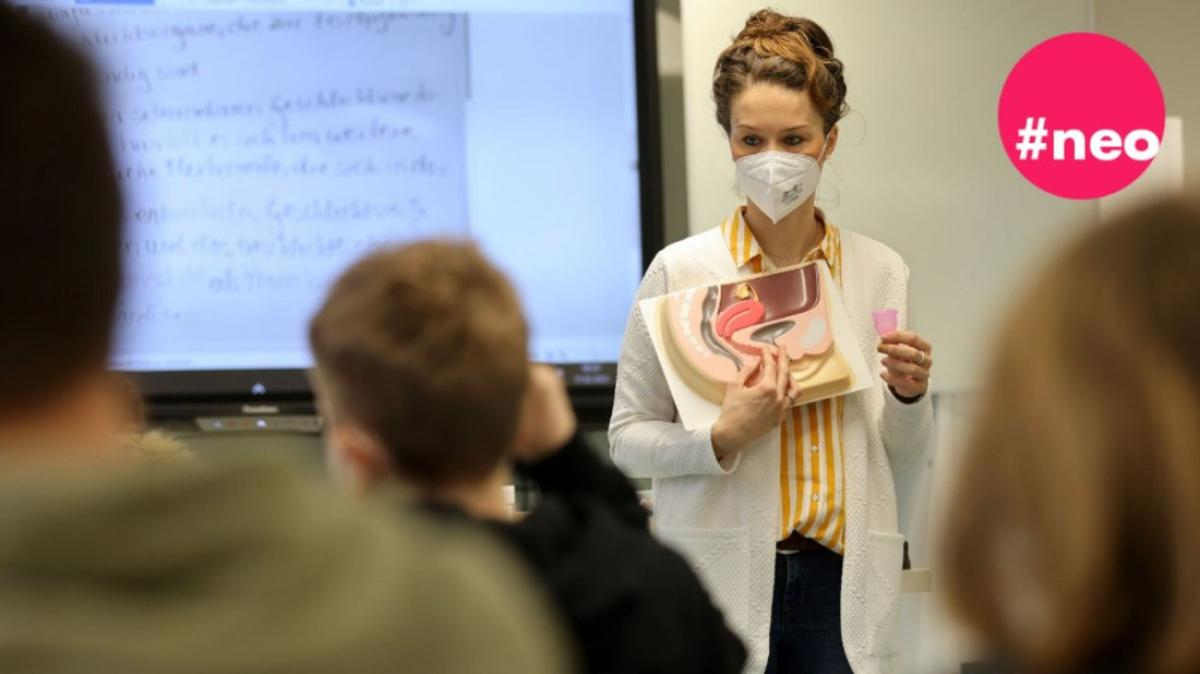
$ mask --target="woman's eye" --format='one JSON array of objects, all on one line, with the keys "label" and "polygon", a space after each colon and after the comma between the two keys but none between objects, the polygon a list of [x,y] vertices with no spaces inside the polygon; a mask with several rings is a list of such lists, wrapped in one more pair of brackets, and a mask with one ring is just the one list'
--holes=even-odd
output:
[{"label": "woman's eye", "polygon": [[794,136],[789,136],[784,139],[786,145],[794,146],[802,144],[806,140],[800,136],[796,136],[792,135]]},{"label": "woman's eye", "polygon": [[743,144],[750,146],[757,146],[761,140],[756,136],[745,136],[743,139]]}]

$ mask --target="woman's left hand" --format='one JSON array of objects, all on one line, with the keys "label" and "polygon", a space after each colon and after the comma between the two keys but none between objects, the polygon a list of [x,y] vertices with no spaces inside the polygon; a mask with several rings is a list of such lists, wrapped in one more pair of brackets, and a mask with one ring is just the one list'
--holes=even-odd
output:
[{"label": "woman's left hand", "polygon": [[932,345],[915,332],[897,331],[883,335],[876,351],[885,355],[882,361],[885,370],[880,377],[900,396],[906,398],[915,398],[923,395],[928,391],[930,372],[932,363]]}]

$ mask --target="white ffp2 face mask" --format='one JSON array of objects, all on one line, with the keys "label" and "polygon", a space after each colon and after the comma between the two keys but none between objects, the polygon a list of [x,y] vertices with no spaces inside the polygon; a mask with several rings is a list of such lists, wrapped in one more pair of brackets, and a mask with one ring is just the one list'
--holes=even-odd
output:
[{"label": "white ffp2 face mask", "polygon": [[[812,196],[816,189],[821,175],[820,156],[816,159],[806,154],[777,151],[764,151],[740,158],[735,163],[738,188],[775,223],[784,218]],[[821,156],[826,152],[823,146]]]}]

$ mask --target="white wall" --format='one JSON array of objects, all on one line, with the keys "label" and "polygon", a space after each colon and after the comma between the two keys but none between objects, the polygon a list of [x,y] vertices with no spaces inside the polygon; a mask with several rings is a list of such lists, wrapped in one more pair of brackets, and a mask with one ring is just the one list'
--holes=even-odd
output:
[{"label": "white wall", "polygon": [[[778,11],[808,16],[823,25],[834,40],[837,55],[845,62],[851,115],[843,121],[838,150],[825,174],[817,199],[835,223],[884,241],[902,254],[912,269],[912,309],[915,325],[934,343],[937,363],[933,385],[937,391],[967,390],[975,378],[991,324],[1027,271],[1035,267],[1052,245],[1095,217],[1095,203],[1064,200],[1046,194],[1026,182],[1010,164],[999,143],[996,127],[996,105],[1003,80],[1016,60],[1037,42],[1059,33],[1089,28],[1089,0],[1005,0],[910,0],[902,3],[865,0],[809,0],[771,3]],[[764,0],[682,0],[689,227],[693,233],[719,225],[738,201],[726,139],[715,121],[709,86],[716,56]]]},{"label": "white wall", "polygon": [[960,671],[962,662],[971,659],[972,653],[964,636],[954,625],[940,604],[936,590],[942,581],[937,571],[934,557],[938,542],[936,521],[945,508],[961,456],[961,447],[970,428],[975,395],[966,393],[934,395],[935,438],[922,460],[914,463],[907,471],[896,476],[896,485],[899,502],[899,524],[909,543],[914,568],[932,569],[934,594],[903,594],[901,601],[901,653],[899,671],[903,674],[936,674]]}]

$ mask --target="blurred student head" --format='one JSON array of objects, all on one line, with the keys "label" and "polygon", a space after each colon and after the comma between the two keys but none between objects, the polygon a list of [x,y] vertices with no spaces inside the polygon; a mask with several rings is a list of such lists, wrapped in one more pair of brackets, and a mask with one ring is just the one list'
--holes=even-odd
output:
[{"label": "blurred student head", "polygon": [[1025,294],[998,336],[998,347],[950,508],[944,536],[943,565],[950,607],[989,649],[1025,672],[1125,671],[1152,674],[1200,672],[1200,206],[1174,201],[1144,208],[1087,235],[1062,254]]},{"label": "blurred student head", "polygon": [[315,358],[317,386],[329,424],[327,455],[334,475],[352,489],[360,491],[381,480],[396,476],[426,492],[474,486],[494,479],[517,439],[523,406],[531,379],[527,348],[527,326],[515,291],[506,278],[471,244],[429,241],[379,251],[361,260],[342,275],[311,322],[310,339]]},{"label": "blurred student head", "polygon": [[82,55],[15,8],[0,1],[0,219],[6,239],[0,249],[0,378],[0,443],[7,451],[24,446],[86,447],[95,437],[115,431],[122,406],[105,372],[119,287],[121,201],[111,152],[91,68]]}]

